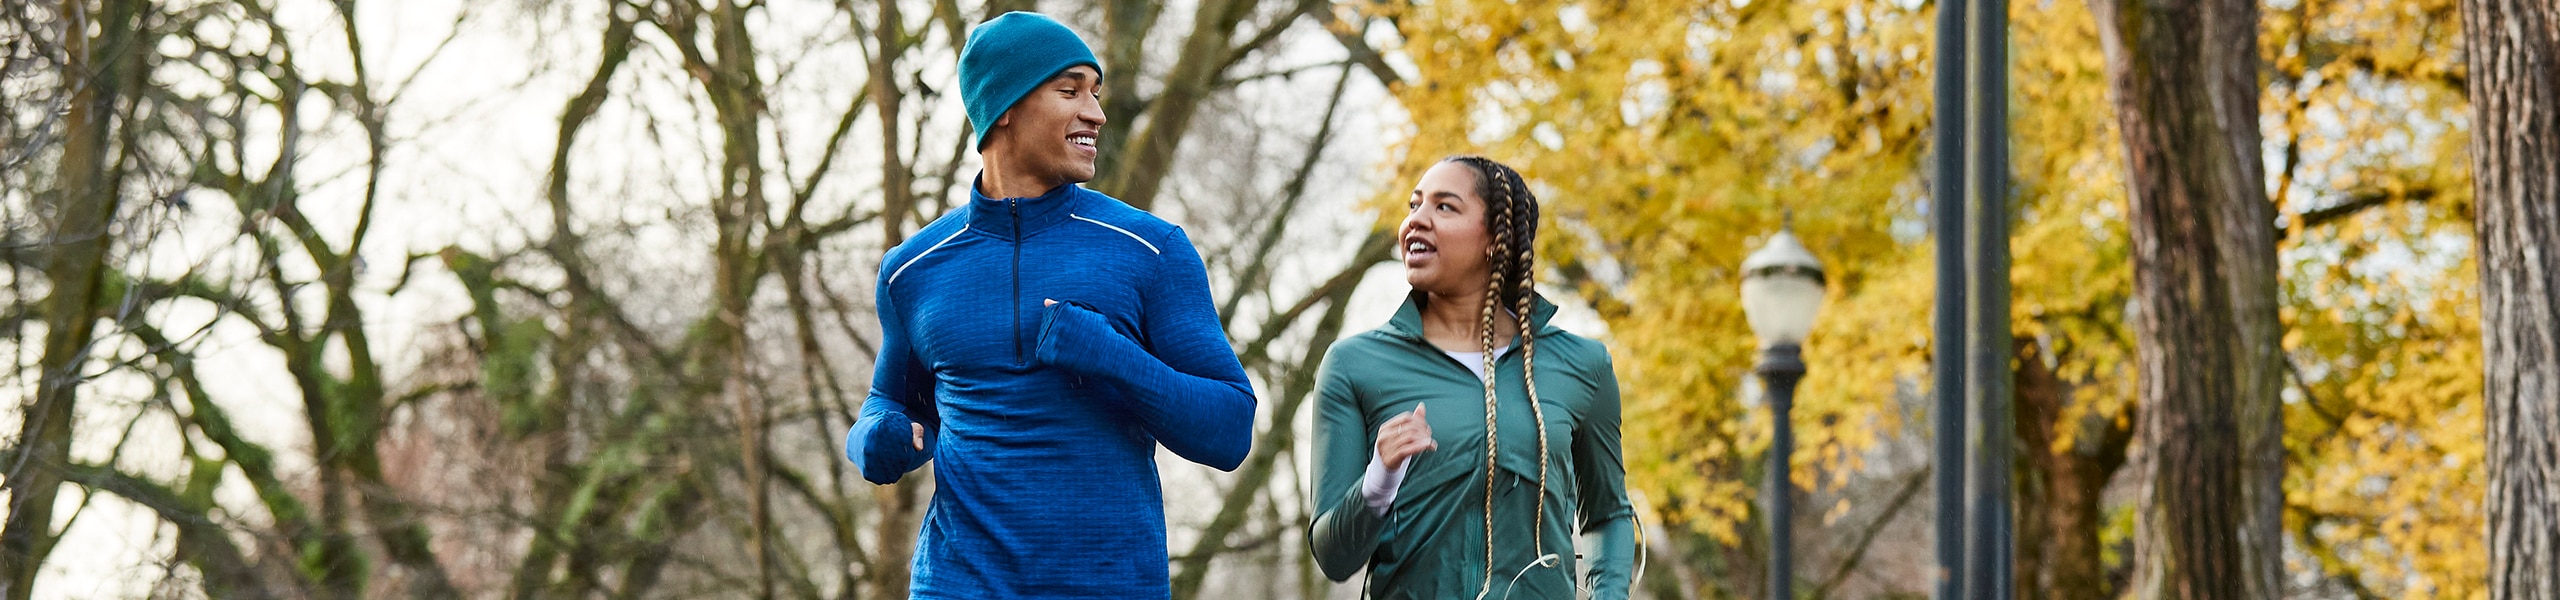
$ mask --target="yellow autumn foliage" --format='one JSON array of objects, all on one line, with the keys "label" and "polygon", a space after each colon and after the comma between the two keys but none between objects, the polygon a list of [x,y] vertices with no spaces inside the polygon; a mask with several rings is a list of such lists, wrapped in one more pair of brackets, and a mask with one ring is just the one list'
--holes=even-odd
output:
[{"label": "yellow autumn foliage", "polygon": [[[1417,127],[1407,155],[1426,159],[1460,151],[1485,152],[1519,167],[1538,187],[1552,217],[1540,251],[1554,264],[1612,262],[1628,276],[1622,289],[1580,285],[1587,296],[1603,296],[1626,391],[1630,477],[1660,502],[1667,517],[1729,541],[1752,509],[1753,485],[1737,474],[1765,445],[1766,415],[1745,410],[1741,399],[1755,347],[1738,307],[1736,265],[1793,209],[1798,233],[1830,266],[1837,307],[1870,285],[1902,292],[1903,319],[1926,324],[1927,281],[1907,282],[1906,255],[1923,235],[1910,218],[1923,191],[1917,180],[1927,121],[1926,35],[1920,13],[1902,3],[1853,0],[1827,3],[1646,2],[1642,3],[1444,2],[1390,8],[1421,77],[1398,90]],[[1925,349],[1925,330],[1907,329],[1877,360],[1825,362],[1802,387],[1797,414],[1802,421],[1839,424],[1802,430],[1803,462],[1852,470],[1857,453],[1900,417],[1875,410]],[[1844,327],[1826,326],[1808,345],[1820,353]],[[1858,317],[1845,307],[1832,316],[1834,324]]]},{"label": "yellow autumn foliage", "polygon": [[[1484,153],[1520,168],[1548,205],[1546,285],[1567,285],[1602,309],[1622,373],[1629,475],[1670,521],[1733,546],[1752,522],[1769,415],[1755,404],[1754,342],[1739,310],[1737,265],[1792,210],[1796,232],[1829,268],[1832,297],[1805,354],[1814,367],[1797,395],[1796,484],[1817,488],[1846,480],[1876,443],[1924,424],[1933,277],[1927,190],[1934,4],[1889,0],[1676,0],[1652,2],[1447,0],[1363,6],[1394,25],[1414,75],[1394,92],[1413,126],[1400,153],[1404,173],[1450,153]],[[2456,22],[2451,0],[2280,0],[2265,7],[2269,184],[2288,233],[2281,244],[2287,352],[2296,376],[2286,392],[2288,536],[2311,557],[2286,568],[2324,583],[2391,597],[2475,597],[2482,583],[2479,354]],[[2013,334],[2036,345],[2072,393],[2057,422],[2134,420],[2133,335],[2124,322],[2132,287],[2122,159],[2095,26],[2084,2],[2058,0],[2012,3]],[[2378,193],[2379,207],[2316,222],[2301,217]],[[2059,427],[2056,448],[2078,443],[2076,428]]]}]

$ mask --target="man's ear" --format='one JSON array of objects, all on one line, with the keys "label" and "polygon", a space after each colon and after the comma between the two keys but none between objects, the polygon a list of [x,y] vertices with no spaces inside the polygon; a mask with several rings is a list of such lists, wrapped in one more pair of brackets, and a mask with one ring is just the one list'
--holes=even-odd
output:
[{"label": "man's ear", "polygon": [[999,116],[998,120],[991,125],[990,130],[997,127],[1001,127],[1009,125],[1010,121],[1010,111],[1009,111]]}]

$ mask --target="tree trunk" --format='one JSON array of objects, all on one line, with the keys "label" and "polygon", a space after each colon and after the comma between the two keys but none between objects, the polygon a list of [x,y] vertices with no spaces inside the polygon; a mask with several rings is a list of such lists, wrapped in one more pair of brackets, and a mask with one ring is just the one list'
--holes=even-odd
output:
[{"label": "tree trunk", "polygon": [[[2021,338],[2014,388],[2018,435],[2021,445],[2016,532],[2026,551],[2019,552],[2016,588],[2018,599],[2058,599],[2114,597],[2107,578],[2099,532],[2103,527],[2102,490],[2124,463],[2131,430],[2097,415],[2071,422],[2060,421],[2075,389],[2046,364],[2039,346],[2030,338]],[[2072,447],[2056,449],[2054,443],[2065,429],[2078,429]]]},{"label": "tree trunk", "polygon": [[925,499],[930,497],[931,471],[929,467],[910,474],[899,483],[875,487],[872,491],[877,512],[875,551],[870,558],[866,575],[869,596],[879,598],[904,598],[910,595],[912,561],[926,504]]},{"label": "tree trunk", "polygon": [[[738,428],[738,449],[748,522],[747,557],[757,574],[755,598],[775,598],[775,550],[765,456],[764,421],[769,417],[762,397],[754,393],[746,327],[765,264],[758,255],[760,229],[769,224],[770,213],[764,186],[762,121],[767,101],[757,65],[757,55],[747,23],[751,6],[724,1],[714,4],[706,16],[716,57],[711,82],[704,91],[711,96],[723,139],[722,196],[715,200],[714,314],[702,324],[701,354],[695,357],[702,377],[694,382],[706,399],[726,399]],[[895,156],[896,120],[884,119],[885,142],[891,156]],[[903,26],[892,21],[880,25],[883,31],[896,31]],[[904,186],[905,179],[893,176],[885,185]],[[902,188],[884,188],[891,197],[903,196]],[[894,116],[896,101],[881,103]],[[682,524],[666,540],[681,538]],[[635,568],[655,558],[645,554]]]},{"label": "tree trunk", "polygon": [[1109,71],[1105,73],[1104,111],[1109,118],[1102,129],[1097,164],[1097,175],[1117,172],[1136,125],[1147,108],[1147,97],[1140,92],[1143,78],[1131,75],[1147,72],[1145,41],[1166,8],[1164,3],[1151,0],[1101,0],[1100,4],[1105,25],[1099,59]]},{"label": "tree trunk", "polygon": [[2136,316],[2145,487],[2136,538],[2134,591],[2137,598],[2273,598],[2281,544],[2268,503],[2279,502],[2280,455],[2258,456],[2279,450],[2273,400],[2275,330],[2272,235],[2236,229],[2268,229],[2256,126],[2257,6],[2248,0],[2093,0],[2128,162],[2135,261]]},{"label": "tree trunk", "polygon": [[[1137,130],[1124,151],[1129,155],[1114,159],[1114,170],[1103,174],[1094,187],[1142,210],[1151,210],[1156,196],[1170,171],[1176,151],[1194,114],[1208,100],[1214,83],[1221,76],[1230,54],[1229,35],[1253,9],[1254,0],[1204,0],[1194,16],[1195,27],[1186,40],[1183,53],[1165,79],[1165,87],[1149,105],[1146,128]],[[1113,119],[1135,120],[1138,115],[1112,115]]]},{"label": "tree trunk", "polygon": [[43,268],[49,292],[44,311],[47,325],[35,403],[25,410],[16,454],[4,470],[9,503],[5,529],[0,529],[0,587],[10,600],[24,600],[55,540],[53,528],[55,502],[68,460],[78,389],[93,337],[111,237],[110,225],[121,199],[116,175],[111,168],[113,129],[120,90],[137,68],[137,17],[143,7],[130,0],[110,0],[96,14],[100,35],[91,39],[87,0],[64,0],[60,10],[65,22],[62,35],[68,60],[61,72],[62,84],[69,88],[63,152],[54,190],[49,195],[49,236],[43,243],[51,256]]},{"label": "tree trunk", "polygon": [[2560,301],[2560,189],[2560,98],[2560,5],[2548,0],[2466,0],[2461,3],[2474,131],[2471,149],[2475,186],[2485,376],[2484,395],[2487,431],[2489,586],[2492,599],[2560,599],[2560,404]]},{"label": "tree trunk", "polygon": [[880,132],[882,179],[880,186],[882,203],[881,218],[885,247],[894,247],[903,241],[908,214],[913,207],[912,168],[900,160],[901,112],[902,93],[897,84],[895,66],[906,45],[901,34],[904,28],[896,0],[884,0],[878,3],[880,21],[873,26],[877,51],[871,70],[871,86],[872,102],[880,117]]},{"label": "tree trunk", "polygon": [[2283,524],[2285,459],[2281,394],[2286,376],[2279,305],[2280,293],[2274,203],[2267,197],[2259,117],[2258,48],[2259,15],[2256,3],[2242,2],[2231,6],[2226,19],[2210,24],[2205,56],[2236,58],[2206,60],[2207,73],[2225,101],[2215,104],[2223,128],[2221,141],[2237,159],[2230,167],[2238,172],[2225,182],[2231,195],[2215,206],[2217,229],[2238,354],[2230,364],[2235,379],[2234,418],[2238,434],[2240,583],[2246,599],[2271,600],[2283,598],[2284,530]]}]

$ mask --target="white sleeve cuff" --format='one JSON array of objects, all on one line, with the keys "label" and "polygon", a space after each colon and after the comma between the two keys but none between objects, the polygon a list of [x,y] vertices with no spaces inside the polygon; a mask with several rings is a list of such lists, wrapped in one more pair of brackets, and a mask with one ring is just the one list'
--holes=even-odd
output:
[{"label": "white sleeve cuff", "polygon": [[[1376,513],[1383,516],[1388,512],[1405,475],[1405,469],[1401,467],[1390,469],[1384,466],[1383,462],[1373,449],[1372,459],[1368,464],[1362,480],[1361,492],[1365,504]],[[1408,465],[1413,458],[1407,457]]]}]

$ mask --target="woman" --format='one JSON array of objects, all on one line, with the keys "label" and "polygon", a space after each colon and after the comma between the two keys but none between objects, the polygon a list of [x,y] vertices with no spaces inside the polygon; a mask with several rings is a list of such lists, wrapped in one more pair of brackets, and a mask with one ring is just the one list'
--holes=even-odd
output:
[{"label": "woman", "polygon": [[[1608,352],[1601,344],[1548,325],[1555,308],[1532,291],[1538,206],[1518,172],[1488,159],[1464,155],[1439,162],[1416,184],[1398,238],[1412,291],[1395,317],[1382,327],[1335,343],[1319,368],[1315,507],[1308,533],[1311,550],[1327,577],[1342,582],[1365,566],[1371,571],[1366,591],[1377,598],[1574,598],[1624,598],[1628,591],[1634,530],[1619,443],[1619,394]],[[1579,557],[1569,533],[1577,523],[1592,555]],[[1578,561],[1588,559],[1591,566],[1577,581]]]}]

